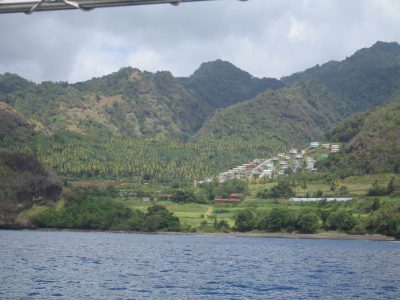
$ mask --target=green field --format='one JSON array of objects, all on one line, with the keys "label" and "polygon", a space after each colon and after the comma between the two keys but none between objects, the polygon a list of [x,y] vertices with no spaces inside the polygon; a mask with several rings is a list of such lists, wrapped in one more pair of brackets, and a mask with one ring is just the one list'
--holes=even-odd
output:
[{"label": "green field", "polygon": [[[132,209],[138,209],[144,211],[150,206],[156,203],[164,205],[180,219],[182,225],[198,228],[205,220],[211,227],[215,218],[218,220],[226,220],[230,226],[234,226],[234,218],[238,211],[248,208],[251,208],[261,212],[267,212],[274,208],[278,208],[287,207],[291,209],[302,209],[308,207],[316,207],[317,203],[305,202],[294,202],[283,199],[277,200],[264,200],[255,198],[257,191],[271,187],[277,183],[274,182],[264,184],[253,184],[249,186],[250,194],[241,203],[233,205],[229,204],[224,205],[189,203],[180,204],[172,201],[153,201],[145,202],[141,199],[132,197],[128,198],[116,198],[114,200]],[[340,184],[348,187],[348,195],[354,197],[356,201],[363,201],[368,190],[376,180],[382,185],[386,185],[394,174],[380,174],[376,175],[352,176],[340,181]],[[316,180],[307,184],[307,188],[303,189],[299,187],[295,188],[296,196],[302,196],[306,193],[312,193],[319,190],[328,195],[332,194],[329,183],[322,180]],[[165,189],[163,186],[151,185],[145,185],[140,188],[148,192],[153,192]],[[381,200],[388,201],[397,201],[397,199],[390,197],[380,197]]]},{"label": "green field", "polygon": [[[257,192],[267,189],[271,189],[277,182],[262,184],[249,184],[246,196],[240,203],[232,204],[217,205],[212,202],[179,202],[168,200],[157,200],[156,195],[160,193],[172,194],[182,188],[151,184],[138,185],[125,181],[88,181],[70,182],[69,186],[65,187],[63,195],[53,208],[58,212],[69,206],[68,193],[75,191],[79,186],[80,196],[75,200],[79,205],[80,197],[87,197],[100,204],[105,201],[109,201],[110,208],[127,207],[133,211],[138,210],[146,212],[151,205],[158,204],[164,206],[178,218],[182,226],[181,231],[203,231],[208,232],[221,230],[216,226],[216,222],[225,221],[229,224],[231,230],[236,227],[235,218],[239,213],[250,211],[257,215],[253,220],[259,220],[277,211],[284,211],[286,215],[303,216],[305,212],[317,214],[319,218],[319,228],[322,228],[324,213],[330,214],[335,211],[340,210],[349,212],[361,224],[366,224],[363,220],[373,214],[377,217],[381,216],[375,210],[382,209],[383,213],[396,214],[396,210],[400,211],[400,196],[393,196],[366,197],[368,191],[377,180],[380,186],[386,186],[394,174],[384,174],[349,177],[340,181],[338,185],[347,187],[347,194],[341,196],[351,196],[354,200],[343,202],[299,202],[291,201],[284,197],[277,199],[263,199],[257,198]],[[302,196],[306,193],[313,193],[317,191],[322,191],[325,197],[337,196],[330,188],[330,182],[320,178],[307,182],[307,188],[294,187],[297,196]],[[35,206],[20,213],[18,218],[20,222],[28,224],[37,215],[42,213],[46,210],[46,206]],[[90,210],[88,216],[99,213],[97,208],[85,208]],[[365,232],[365,228],[357,232]],[[377,200],[377,207],[373,208]]]}]

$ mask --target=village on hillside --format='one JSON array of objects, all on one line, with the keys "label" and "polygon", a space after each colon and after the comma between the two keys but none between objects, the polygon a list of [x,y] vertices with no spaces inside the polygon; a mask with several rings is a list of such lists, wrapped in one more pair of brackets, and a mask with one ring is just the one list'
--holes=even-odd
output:
[{"label": "village on hillside", "polygon": [[[250,180],[256,178],[272,179],[286,174],[289,172],[297,172],[301,170],[308,171],[316,171],[316,161],[319,159],[324,159],[328,157],[329,153],[335,153],[340,152],[341,148],[339,144],[331,144],[327,143],[311,142],[308,147],[304,149],[294,148],[290,149],[287,153],[277,153],[277,155],[273,157],[265,159],[255,159],[251,162],[244,163],[229,170],[219,173],[217,177],[220,183],[232,179]],[[198,182],[198,183],[211,182],[214,178],[205,178],[207,179]]]}]

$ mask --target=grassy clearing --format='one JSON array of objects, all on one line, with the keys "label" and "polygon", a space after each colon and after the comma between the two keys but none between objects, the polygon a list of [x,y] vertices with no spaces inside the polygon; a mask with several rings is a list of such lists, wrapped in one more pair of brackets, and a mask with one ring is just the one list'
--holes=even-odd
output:
[{"label": "grassy clearing", "polygon": [[30,208],[21,212],[17,217],[17,222],[23,224],[29,224],[32,217],[44,211],[49,207],[47,206],[39,206],[35,205]]},{"label": "grassy clearing", "polygon": [[[357,176],[352,176],[339,181],[340,186],[347,186],[349,192],[349,196],[364,196],[368,191],[376,180],[377,180],[380,185],[386,186],[392,177],[397,175],[390,173],[383,173],[385,174],[380,174]],[[301,197],[308,193],[312,194],[320,190],[325,194],[332,194],[332,191],[330,189],[330,183],[325,180],[320,179],[311,182],[307,182],[307,187],[308,188],[304,189],[299,186],[293,188],[297,196]],[[251,197],[255,198],[257,192],[266,188],[269,189],[277,183],[273,182],[272,183],[262,184],[255,184],[250,186]]]},{"label": "grassy clearing", "polygon": [[162,201],[152,202],[154,201],[145,202],[139,199],[131,198],[127,198],[125,199],[118,199],[114,200],[117,201],[132,209],[138,209],[144,211],[146,211],[148,207],[156,203],[164,206],[178,217],[183,225],[188,225],[192,227],[199,227],[201,222],[207,219],[211,210],[212,213],[212,207],[211,205],[192,203],[183,204],[179,204],[175,202],[169,201]]}]

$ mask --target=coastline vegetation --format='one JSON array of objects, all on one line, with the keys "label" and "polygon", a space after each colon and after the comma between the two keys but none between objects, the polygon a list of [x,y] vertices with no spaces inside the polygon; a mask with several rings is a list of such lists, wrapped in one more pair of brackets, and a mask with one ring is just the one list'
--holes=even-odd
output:
[{"label": "coastline vegetation", "polygon": [[[389,174],[377,176],[382,183],[376,183],[377,179],[370,178],[364,182],[374,182],[363,186],[363,195],[360,195],[360,184],[363,180],[359,177],[354,177],[352,181],[347,179],[348,196],[354,196],[352,201],[328,201],[323,197],[338,196],[338,191],[330,189],[331,181],[326,181],[323,189],[314,190],[323,186],[321,181],[308,181],[306,189],[292,184],[288,180],[263,184],[250,184],[244,181],[234,180],[223,183],[213,182],[196,186],[185,186],[137,185],[118,187],[117,185],[106,188],[89,187],[74,187],[78,183],[69,184],[62,196],[63,205],[58,205],[40,210],[31,217],[31,222],[36,226],[50,228],[117,230],[152,232],[156,231],[193,232],[247,232],[270,233],[316,233],[329,232],[359,235],[368,234],[380,234],[400,238],[400,202],[395,193],[389,194],[390,191],[396,191],[398,178]],[[240,203],[220,205],[214,203],[215,197],[222,197],[231,193],[240,193],[244,196]],[[288,200],[288,196],[298,195],[303,196],[308,194],[312,195],[319,194],[323,200],[319,201],[301,201],[297,202]],[[161,192],[170,195],[169,199],[156,198]],[[380,191],[385,190],[385,194],[375,195],[378,186]],[[120,193],[130,189],[136,191],[129,194]]]},{"label": "coastline vegetation", "polygon": [[103,193],[97,189],[91,189],[74,189],[64,196],[65,206],[59,209],[53,208],[48,208],[34,216],[32,221],[36,226],[45,228],[90,229],[106,230],[110,229],[117,230],[128,230],[149,232],[161,230],[168,231],[181,231],[180,219],[175,216],[162,205],[155,205],[149,206],[146,212],[137,209],[133,210],[119,203],[116,203],[108,198],[113,194],[112,189],[107,190]]}]

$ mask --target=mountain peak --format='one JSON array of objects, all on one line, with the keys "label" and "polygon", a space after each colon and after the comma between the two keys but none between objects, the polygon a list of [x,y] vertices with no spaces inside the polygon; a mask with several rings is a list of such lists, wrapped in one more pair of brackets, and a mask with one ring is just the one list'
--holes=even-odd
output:
[{"label": "mountain peak", "polygon": [[377,41],[370,49],[381,51],[382,51],[393,53],[400,53],[400,45],[396,42],[389,42]]},{"label": "mountain peak", "polygon": [[239,76],[243,78],[253,78],[253,76],[247,72],[239,68],[230,62],[219,59],[216,60],[202,63],[199,68],[195,71],[191,77],[200,76],[208,74],[214,74],[214,76],[235,76],[233,77]]},{"label": "mountain peak", "polygon": [[184,86],[193,92],[208,103],[212,107],[216,108],[221,107],[225,107],[235,103],[251,99],[260,93],[268,89],[277,89],[284,85],[276,79],[268,78],[261,78],[254,77],[247,72],[242,70],[229,62],[219,59],[214,61],[205,62],[188,78],[181,80]]}]

